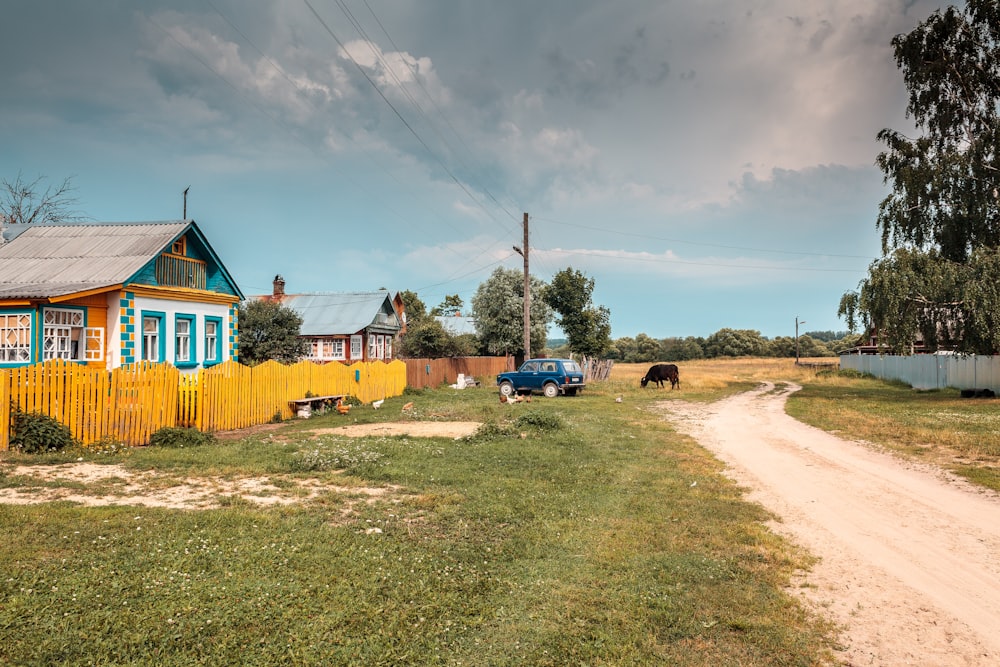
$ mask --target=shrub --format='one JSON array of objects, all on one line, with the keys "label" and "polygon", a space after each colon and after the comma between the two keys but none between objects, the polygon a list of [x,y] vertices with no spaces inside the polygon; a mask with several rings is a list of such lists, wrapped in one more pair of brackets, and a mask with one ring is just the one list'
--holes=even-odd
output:
[{"label": "shrub", "polygon": [[75,443],[70,429],[53,418],[40,413],[26,413],[15,407],[12,414],[10,447],[26,453],[38,453],[50,451],[59,451]]},{"label": "shrub", "polygon": [[203,433],[194,428],[174,427],[163,427],[152,434],[149,445],[168,448],[177,448],[192,447],[215,443],[215,435],[208,433]]},{"label": "shrub", "polygon": [[556,414],[541,412],[525,412],[517,417],[514,422],[515,427],[519,429],[529,427],[533,427],[540,430],[552,431],[561,429],[565,426],[562,418]]}]

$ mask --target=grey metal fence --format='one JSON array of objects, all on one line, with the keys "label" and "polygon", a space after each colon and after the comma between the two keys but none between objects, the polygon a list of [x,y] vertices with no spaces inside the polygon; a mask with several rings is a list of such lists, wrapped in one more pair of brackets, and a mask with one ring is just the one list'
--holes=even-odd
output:
[{"label": "grey metal fence", "polygon": [[845,355],[840,355],[840,368],[854,370],[885,379],[899,380],[919,389],[931,389],[949,387],[961,389],[990,389],[1000,394],[1000,356],[976,355],[930,354],[905,356],[883,355]]}]

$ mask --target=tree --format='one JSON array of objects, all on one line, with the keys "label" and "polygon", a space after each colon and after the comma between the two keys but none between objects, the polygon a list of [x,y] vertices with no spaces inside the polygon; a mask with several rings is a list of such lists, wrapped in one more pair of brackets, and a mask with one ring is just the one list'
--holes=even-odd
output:
[{"label": "tree", "polygon": [[442,303],[432,309],[431,316],[454,316],[460,314],[464,305],[463,300],[457,294],[446,296]]},{"label": "tree", "polygon": [[407,321],[407,325],[420,320],[427,316],[426,306],[414,291],[406,290],[400,292],[400,297],[403,302]]},{"label": "tree", "polygon": [[894,55],[909,92],[908,113],[922,134],[913,140],[894,130],[884,128],[877,137],[887,148],[875,160],[892,190],[880,204],[877,225],[882,235],[883,257],[870,265],[868,276],[859,284],[859,292],[845,293],[838,311],[852,331],[859,316],[876,328],[882,343],[898,351],[907,351],[919,334],[930,347],[952,347],[964,352],[992,353],[1000,349],[1000,330],[996,327],[1000,268],[1000,29],[1000,3],[996,0],[967,0],[964,11],[954,7],[936,11],[909,33],[893,38]]},{"label": "tree", "polygon": [[759,356],[763,354],[766,344],[759,331],[753,330],[736,330],[728,328],[724,328],[711,335],[706,339],[704,347],[706,357],[712,358],[724,356],[732,357],[749,356]]},{"label": "tree", "polygon": [[273,360],[285,363],[294,363],[306,354],[306,342],[299,337],[302,318],[293,310],[276,302],[260,300],[251,300],[241,303],[239,315],[239,355],[242,362],[249,365],[254,365],[269,360]]},{"label": "tree", "polygon": [[[524,322],[523,309],[524,288],[523,273],[498,267],[484,283],[480,284],[471,302],[477,331],[482,344],[491,354],[524,354],[523,333]],[[530,295],[530,344],[532,349],[540,350],[545,347],[548,325],[551,319],[551,311],[543,296],[546,284],[536,278],[530,277],[529,285]]]},{"label": "tree", "polygon": [[75,189],[71,183],[71,178],[66,178],[59,186],[49,186],[42,190],[43,177],[40,176],[31,182],[25,182],[20,172],[14,181],[4,179],[0,180],[0,223],[19,224],[51,223],[81,220],[85,218],[75,210],[78,200],[71,195]]},{"label": "tree", "polygon": [[570,349],[577,353],[592,357],[600,357],[609,351],[611,344],[610,312],[605,306],[595,307],[592,303],[592,294],[595,282],[593,278],[587,278],[584,274],[569,267],[555,274],[551,283],[545,293],[548,304],[559,316],[557,323],[567,335]]}]

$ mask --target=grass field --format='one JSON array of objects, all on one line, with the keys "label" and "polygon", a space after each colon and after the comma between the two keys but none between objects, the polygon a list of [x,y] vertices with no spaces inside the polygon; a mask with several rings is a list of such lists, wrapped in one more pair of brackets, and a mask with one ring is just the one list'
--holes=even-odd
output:
[{"label": "grass field", "polygon": [[[575,396],[502,406],[492,388],[414,392],[385,402],[382,411],[357,406],[348,417],[329,415],[210,445],[180,449],[146,448],[112,454],[80,451],[32,457],[4,453],[0,485],[28,495],[47,485],[13,473],[15,463],[93,462],[157,476],[150,484],[167,485],[188,477],[224,480],[256,477],[283,488],[326,488],[291,505],[263,506],[235,496],[208,510],[139,507],[88,507],[67,503],[0,506],[0,664],[495,665],[815,665],[830,661],[832,629],[808,614],[783,590],[795,569],[809,566],[810,558],[765,529],[766,511],[744,501],[717,461],[647,408],[655,399],[712,401],[772,378],[803,384],[788,409],[802,419],[848,435],[893,441],[893,419],[915,429],[895,446],[909,455],[937,459],[928,452],[961,451],[975,469],[990,469],[989,439],[989,403],[968,403],[942,392],[924,394],[874,381],[813,372],[776,359],[681,364],[681,391],[638,388],[645,366],[618,365],[610,380]],[[485,424],[473,438],[347,437],[309,433],[324,426],[402,419],[479,421]],[[968,435],[949,442],[934,438],[934,419],[968,425]]]}]

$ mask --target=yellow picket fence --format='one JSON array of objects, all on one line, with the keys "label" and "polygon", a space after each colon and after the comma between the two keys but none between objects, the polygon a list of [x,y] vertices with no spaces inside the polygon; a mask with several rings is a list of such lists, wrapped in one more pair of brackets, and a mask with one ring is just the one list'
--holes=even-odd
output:
[{"label": "yellow picket fence", "polygon": [[55,359],[43,364],[0,371],[0,450],[9,449],[10,405],[28,413],[43,413],[67,425],[75,438],[87,445],[107,439],[131,445],[145,445],[154,431],[167,426],[189,426],[207,432],[244,428],[274,420],[278,415],[284,420],[295,415],[290,401],[313,395],[352,395],[364,403],[401,394],[406,385],[406,366],[401,361],[317,365],[307,361],[287,366],[272,361],[252,368],[232,361],[185,375],[171,365],[142,363],[122,367],[109,372]]}]

